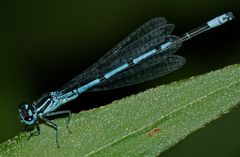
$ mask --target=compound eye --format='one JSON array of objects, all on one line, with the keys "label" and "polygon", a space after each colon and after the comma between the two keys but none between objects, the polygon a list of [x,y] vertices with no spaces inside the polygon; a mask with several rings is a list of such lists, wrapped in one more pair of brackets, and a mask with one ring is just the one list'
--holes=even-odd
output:
[{"label": "compound eye", "polygon": [[33,117],[31,116],[28,116],[24,117],[24,120],[27,121],[32,121],[33,119]]}]

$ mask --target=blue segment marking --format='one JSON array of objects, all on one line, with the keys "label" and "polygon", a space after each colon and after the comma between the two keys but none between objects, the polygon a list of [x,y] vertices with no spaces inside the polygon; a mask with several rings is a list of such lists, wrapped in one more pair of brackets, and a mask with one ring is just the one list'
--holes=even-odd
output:
[{"label": "blue segment marking", "polygon": [[161,49],[164,50],[169,46],[173,43],[172,42],[168,42],[166,43],[162,45],[161,44]]},{"label": "blue segment marking", "polygon": [[107,79],[111,77],[121,71],[128,67],[128,64],[126,63],[113,70],[105,74],[104,77]]},{"label": "blue segment marking", "polygon": [[100,83],[100,79],[96,79],[92,81],[83,86],[82,86],[79,88],[77,90],[79,94],[94,86]]},{"label": "blue segment marking", "polygon": [[230,20],[232,20],[234,18],[232,14],[233,13],[226,13],[228,14],[224,14],[213,19],[207,22],[207,25],[211,28],[213,28],[223,24]]},{"label": "blue segment marking", "polygon": [[63,99],[67,99],[69,101],[74,99],[78,97],[79,93],[78,95],[78,91],[79,90],[75,89],[74,90],[67,93],[63,95],[61,95],[63,96],[59,98]]},{"label": "blue segment marking", "polygon": [[207,22],[208,26],[211,28],[217,27],[218,26],[222,24],[220,19],[217,17]]},{"label": "blue segment marking", "polygon": [[142,60],[155,53],[156,53],[156,49],[152,49],[154,50],[149,51],[142,55],[134,59],[133,58],[133,63],[136,64]]}]

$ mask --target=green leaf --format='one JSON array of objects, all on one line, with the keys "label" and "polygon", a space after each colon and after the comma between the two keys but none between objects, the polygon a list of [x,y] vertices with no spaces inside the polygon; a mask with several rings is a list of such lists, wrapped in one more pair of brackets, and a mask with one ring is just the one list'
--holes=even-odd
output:
[{"label": "green leaf", "polygon": [[60,149],[58,149],[55,140],[55,131],[51,128],[45,125],[41,125],[41,134],[27,141],[28,133],[22,133],[18,136],[0,145],[0,156],[38,156],[42,157],[47,156],[79,156],[83,157],[94,156],[157,156],[196,130],[202,127],[211,121],[226,113],[240,102],[240,65],[234,65],[196,77],[166,85],[160,86],[132,96],[116,101],[109,105],[72,115],[70,128],[73,132],[71,135],[65,127],[66,119],[58,119],[53,121],[59,125],[60,132],[59,137]]}]

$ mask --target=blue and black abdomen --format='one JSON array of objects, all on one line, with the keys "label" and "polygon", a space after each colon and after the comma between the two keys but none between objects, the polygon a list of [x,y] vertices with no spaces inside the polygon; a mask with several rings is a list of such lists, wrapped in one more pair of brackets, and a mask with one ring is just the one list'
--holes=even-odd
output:
[{"label": "blue and black abdomen", "polygon": [[[177,56],[169,56],[178,50],[181,45],[181,42],[178,37],[173,35],[169,35],[174,29],[174,24],[167,24],[167,21],[163,18],[154,18],[140,27],[130,35],[109,51],[94,64],[89,68],[59,89],[59,91],[68,92],[72,90],[85,85],[94,80],[99,81],[96,85],[87,91],[94,91],[111,89],[129,85],[141,82],[155,78],[168,73],[180,67],[185,63],[185,59],[181,57]],[[115,82],[112,87],[109,85],[113,82]],[[138,75],[135,74],[141,71]],[[170,45],[167,49],[167,45]],[[155,74],[159,72],[159,75]],[[126,79],[127,76],[130,79]],[[165,44],[165,46],[160,47]],[[140,76],[142,78],[140,81]]]}]

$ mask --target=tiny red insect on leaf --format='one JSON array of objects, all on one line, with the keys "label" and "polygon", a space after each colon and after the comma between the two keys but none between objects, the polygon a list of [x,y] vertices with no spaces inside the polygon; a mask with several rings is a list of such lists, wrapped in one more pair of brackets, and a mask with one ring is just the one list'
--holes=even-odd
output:
[{"label": "tiny red insect on leaf", "polygon": [[149,136],[153,136],[158,132],[161,130],[161,129],[157,127],[158,128],[155,128],[151,130],[147,133]]}]

